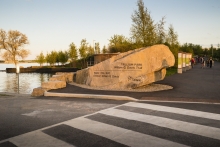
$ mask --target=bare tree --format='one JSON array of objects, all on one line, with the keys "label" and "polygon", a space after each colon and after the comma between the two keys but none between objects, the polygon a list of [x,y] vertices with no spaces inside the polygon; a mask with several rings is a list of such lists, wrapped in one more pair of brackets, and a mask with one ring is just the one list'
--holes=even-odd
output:
[{"label": "bare tree", "polygon": [[3,53],[3,58],[8,59],[10,59],[15,65],[17,64],[17,60],[20,58],[24,59],[25,58],[30,54],[29,50],[25,49],[24,48],[25,45],[30,43],[29,42],[28,39],[25,34],[23,34],[16,30],[10,30],[7,32],[2,29],[0,29],[0,49],[4,49],[5,51],[4,55]]}]

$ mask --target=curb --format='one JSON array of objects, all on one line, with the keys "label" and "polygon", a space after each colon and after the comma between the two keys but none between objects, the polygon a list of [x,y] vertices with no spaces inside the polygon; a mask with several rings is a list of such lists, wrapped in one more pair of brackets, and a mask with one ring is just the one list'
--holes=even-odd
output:
[{"label": "curb", "polygon": [[49,96],[64,97],[80,98],[88,98],[103,99],[119,100],[135,101],[139,101],[136,99],[128,96],[124,96],[110,95],[102,95],[86,94],[82,94],[66,93],[59,93],[49,92],[45,91],[44,94],[44,96],[47,96],[45,97]]}]

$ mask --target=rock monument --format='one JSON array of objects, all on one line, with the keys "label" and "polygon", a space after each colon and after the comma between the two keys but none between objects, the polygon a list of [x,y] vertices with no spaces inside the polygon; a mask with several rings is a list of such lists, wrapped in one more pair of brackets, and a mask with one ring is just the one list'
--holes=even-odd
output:
[{"label": "rock monument", "polygon": [[114,89],[121,88],[126,88],[130,89],[135,88],[152,83],[156,81],[163,80],[166,74],[166,68],[174,65],[175,61],[174,56],[167,46],[163,45],[154,45],[154,46],[132,50],[118,55],[113,57],[93,66],[76,72],[76,77],[75,82],[79,84],[84,84],[93,87],[101,87]]}]

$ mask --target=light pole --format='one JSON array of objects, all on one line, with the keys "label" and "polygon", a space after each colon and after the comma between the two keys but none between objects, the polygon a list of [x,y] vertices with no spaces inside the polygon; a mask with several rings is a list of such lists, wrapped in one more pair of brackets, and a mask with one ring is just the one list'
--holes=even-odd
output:
[{"label": "light pole", "polygon": [[95,48],[95,43],[94,45],[95,40],[93,40],[93,48],[95,53],[96,53]]},{"label": "light pole", "polygon": [[18,76],[18,95],[19,93],[19,78],[20,68],[18,64],[16,66],[16,73]]}]

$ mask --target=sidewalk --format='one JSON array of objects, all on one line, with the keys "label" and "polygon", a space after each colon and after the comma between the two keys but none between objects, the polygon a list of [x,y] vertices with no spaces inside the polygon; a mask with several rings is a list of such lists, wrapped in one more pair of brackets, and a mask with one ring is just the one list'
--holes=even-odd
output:
[{"label": "sidewalk", "polygon": [[163,84],[168,85],[173,87],[173,89],[172,90],[168,90],[155,92],[134,92],[114,91],[96,90],[86,89],[72,85],[68,84],[66,88],[54,90],[50,90],[49,92],[54,92],[62,94],[63,93],[86,94],[94,95],[125,96],[131,97],[136,99],[145,100],[154,100],[177,101],[182,101],[199,102],[203,102],[220,103],[220,64],[219,62],[215,62],[214,67],[211,68],[211,69],[207,67],[203,69],[201,68],[200,64],[195,65],[193,69],[189,70],[186,71],[181,74],[177,74],[167,77],[162,81],[155,82],[158,84]]}]

